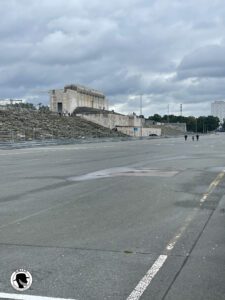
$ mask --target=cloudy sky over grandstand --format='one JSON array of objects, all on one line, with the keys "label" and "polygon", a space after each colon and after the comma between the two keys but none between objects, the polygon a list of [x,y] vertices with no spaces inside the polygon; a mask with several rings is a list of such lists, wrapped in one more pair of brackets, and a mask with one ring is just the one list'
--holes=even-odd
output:
[{"label": "cloudy sky over grandstand", "polygon": [[166,114],[169,106],[170,113],[179,114],[180,103],[183,103],[183,115],[210,115],[210,103],[215,100],[225,100],[225,2],[221,0],[191,0],[187,1],[177,0],[58,0],[0,0],[0,11],[1,15],[0,38],[1,43],[0,52],[0,98],[23,98],[36,103],[41,102],[47,104],[48,98],[47,89],[61,88],[66,84],[77,83],[101,90],[105,93],[111,104],[111,108],[123,113],[139,112],[139,95],[143,93],[143,112],[146,117],[155,113]]}]

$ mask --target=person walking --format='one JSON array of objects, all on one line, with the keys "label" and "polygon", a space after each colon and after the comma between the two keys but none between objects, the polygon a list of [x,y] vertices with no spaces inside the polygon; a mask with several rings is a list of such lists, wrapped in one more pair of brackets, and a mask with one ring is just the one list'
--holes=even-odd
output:
[{"label": "person walking", "polygon": [[196,138],[198,142],[199,139],[199,135],[197,133]]},{"label": "person walking", "polygon": [[188,136],[186,134],[184,137],[186,142]]},{"label": "person walking", "polygon": [[194,136],[192,136],[192,141],[194,141]]}]

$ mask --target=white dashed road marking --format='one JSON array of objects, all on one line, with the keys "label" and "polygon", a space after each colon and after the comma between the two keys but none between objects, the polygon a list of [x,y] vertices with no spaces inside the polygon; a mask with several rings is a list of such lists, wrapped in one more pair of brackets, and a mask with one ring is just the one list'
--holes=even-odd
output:
[{"label": "white dashed road marking", "polygon": [[[195,208],[192,213],[185,220],[183,224],[176,234],[175,235],[169,242],[166,247],[164,251],[164,255],[160,255],[149,270],[147,272],[134,289],[128,297],[127,300],[138,300],[150,284],[152,280],[161,268],[167,259],[168,257],[169,252],[171,252],[175,246],[177,242],[181,237],[185,231],[192,220],[193,220],[197,213],[199,208]],[[199,203],[200,208],[209,196],[214,190],[221,181],[223,178],[225,174],[225,169],[223,172],[219,173],[209,186],[208,190],[207,191],[202,197],[199,202]]]},{"label": "white dashed road marking", "polygon": [[128,300],[132,300],[139,299],[152,280],[157,273],[163,265],[167,258],[167,255],[160,255],[157,259],[152,266],[141,280],[127,299]]},{"label": "white dashed road marking", "polygon": [[40,296],[36,296],[20,294],[1,293],[0,294],[0,298],[3,299],[14,299],[18,300],[16,299],[23,300],[76,300],[74,299],[62,298],[48,297]]}]

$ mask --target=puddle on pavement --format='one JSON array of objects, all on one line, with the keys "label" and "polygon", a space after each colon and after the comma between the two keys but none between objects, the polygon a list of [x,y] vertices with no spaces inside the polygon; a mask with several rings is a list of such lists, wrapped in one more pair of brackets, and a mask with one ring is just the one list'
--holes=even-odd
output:
[{"label": "puddle on pavement", "polygon": [[127,168],[112,168],[110,169],[100,170],[96,172],[87,173],[87,174],[79,176],[69,177],[68,180],[71,181],[83,181],[88,180],[105,178],[114,177],[128,176],[133,177],[145,177],[149,176],[154,177],[170,177],[174,176],[179,173],[177,172],[179,171],[167,171],[163,170],[147,169]]}]

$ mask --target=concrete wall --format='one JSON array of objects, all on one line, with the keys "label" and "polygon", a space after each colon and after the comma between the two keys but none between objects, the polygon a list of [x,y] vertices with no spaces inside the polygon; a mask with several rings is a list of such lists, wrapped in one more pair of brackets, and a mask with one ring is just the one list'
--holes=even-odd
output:
[{"label": "concrete wall", "polygon": [[124,133],[130,136],[149,136],[149,134],[157,134],[159,137],[161,134],[161,129],[159,128],[149,128],[151,127],[145,128],[144,125],[144,119],[139,118],[135,115],[130,115],[130,116],[111,113],[86,114],[85,113],[81,114],[77,114],[77,116],[79,116],[83,118],[92,122],[111,129],[115,129],[115,128],[119,131]]},{"label": "concrete wall", "polygon": [[146,137],[150,135],[151,134],[156,134],[157,136],[161,136],[161,128],[153,128],[147,127],[149,128],[141,127],[129,127],[123,126],[125,127],[120,126],[122,127],[117,127],[117,130],[121,132],[130,136],[137,137]]},{"label": "concrete wall", "polygon": [[118,127],[116,126],[135,127],[140,127],[141,125],[141,119],[134,115],[129,116],[111,113],[102,113],[92,114],[88,114],[82,113],[84,114],[77,114],[77,116],[79,116],[85,119],[93,122],[108,128],[112,129]]}]

